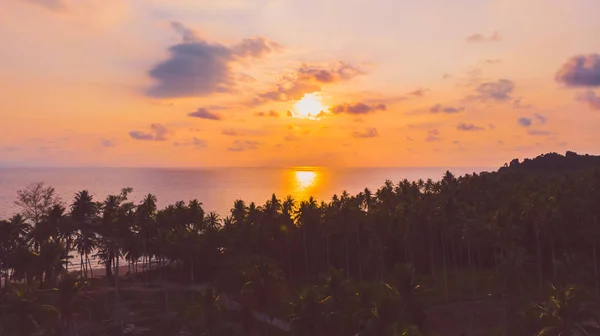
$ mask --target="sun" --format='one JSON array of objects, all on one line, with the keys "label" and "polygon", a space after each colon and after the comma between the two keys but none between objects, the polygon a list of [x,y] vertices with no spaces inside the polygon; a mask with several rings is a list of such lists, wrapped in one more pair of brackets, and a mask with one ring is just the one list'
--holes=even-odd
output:
[{"label": "sun", "polygon": [[320,112],[327,110],[322,101],[322,96],[318,93],[309,93],[304,95],[301,99],[296,102],[294,110],[293,115],[298,118],[313,119],[317,119]]}]

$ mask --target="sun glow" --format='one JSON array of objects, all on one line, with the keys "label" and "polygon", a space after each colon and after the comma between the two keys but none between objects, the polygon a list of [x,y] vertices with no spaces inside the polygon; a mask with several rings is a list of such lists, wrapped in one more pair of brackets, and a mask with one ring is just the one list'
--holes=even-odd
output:
[{"label": "sun glow", "polygon": [[304,95],[300,100],[296,102],[294,112],[293,114],[295,117],[309,119],[318,119],[321,112],[327,110],[322,101],[322,97],[317,93],[310,93]]},{"label": "sun glow", "polygon": [[297,190],[301,192],[313,185],[315,183],[316,173],[315,171],[309,171],[297,170],[295,173],[297,186]]}]

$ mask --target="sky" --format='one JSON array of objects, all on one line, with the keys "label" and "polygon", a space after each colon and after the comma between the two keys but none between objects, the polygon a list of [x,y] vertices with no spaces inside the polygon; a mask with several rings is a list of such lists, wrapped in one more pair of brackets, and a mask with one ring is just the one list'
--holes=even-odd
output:
[{"label": "sky", "polygon": [[409,1],[383,0],[102,0],[3,0],[0,26],[0,166],[153,166],[194,167],[257,166],[265,167],[312,166],[358,167],[499,166],[515,158],[533,157],[548,152],[598,153],[600,140],[600,21],[600,2],[596,0],[431,0]]}]

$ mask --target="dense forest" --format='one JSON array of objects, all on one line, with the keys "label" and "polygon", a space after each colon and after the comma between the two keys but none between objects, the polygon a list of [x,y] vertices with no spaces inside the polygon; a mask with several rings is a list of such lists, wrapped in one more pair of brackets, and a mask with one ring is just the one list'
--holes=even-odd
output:
[{"label": "dense forest", "polygon": [[[22,211],[8,219],[0,221],[0,264],[4,284],[0,297],[0,335],[285,335],[517,335],[600,335],[600,300],[599,250],[600,234],[600,158],[568,152],[566,156],[552,153],[522,162],[514,160],[496,172],[455,176],[448,171],[440,180],[386,182],[376,191],[367,189],[353,196],[345,192],[326,201],[271,197],[263,206],[237,200],[227,217],[203,210],[201,201],[178,202],[158,210],[156,197],[150,194],[137,204],[127,201],[131,188],[97,201],[86,189],[77,193],[69,204],[57,199],[53,188],[37,182],[18,192],[16,203]],[[104,265],[102,269],[95,268],[96,259]]]}]

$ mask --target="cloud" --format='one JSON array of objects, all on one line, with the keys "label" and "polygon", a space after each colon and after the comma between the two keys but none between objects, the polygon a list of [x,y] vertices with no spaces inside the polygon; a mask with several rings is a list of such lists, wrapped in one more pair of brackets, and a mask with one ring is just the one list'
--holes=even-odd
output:
[{"label": "cloud", "polygon": [[260,144],[256,141],[252,141],[246,140],[244,141],[240,140],[235,140],[232,146],[227,148],[228,151],[239,152],[249,150],[253,150],[258,148],[258,144]]},{"label": "cloud", "polygon": [[114,147],[116,146],[116,142],[114,140],[106,139],[102,139],[101,141],[101,145],[104,147]]},{"label": "cloud", "polygon": [[506,101],[512,99],[511,94],[515,87],[514,82],[507,79],[500,79],[494,82],[488,82],[480,84],[476,89],[476,94],[469,97],[470,99],[474,99],[484,101]]},{"label": "cloud", "polygon": [[255,116],[260,117],[278,117],[280,116],[279,112],[272,110],[271,110],[267,112],[258,112],[254,114]]},{"label": "cloud", "polygon": [[191,140],[189,140],[181,142],[175,142],[172,144],[176,147],[191,146],[195,148],[196,149],[203,149],[207,147],[207,142],[194,136]]},{"label": "cloud", "polygon": [[279,45],[260,37],[243,40],[240,44],[230,47],[215,43],[210,43],[202,39],[192,30],[177,22],[173,22],[172,26],[181,36],[182,42],[169,48],[170,57],[152,68],[148,74],[156,81],[155,85],[146,91],[147,95],[157,98],[174,98],[204,96],[216,93],[232,92],[236,84],[236,77],[231,68],[233,63],[249,58],[260,58],[279,49]]},{"label": "cloud", "polygon": [[591,108],[596,110],[600,110],[600,96],[596,95],[597,94],[593,91],[590,90],[576,94],[575,99],[577,101],[583,103],[587,103]]},{"label": "cloud", "polygon": [[273,90],[258,94],[254,98],[248,105],[254,106],[266,103],[271,101],[280,102],[300,99],[305,94],[319,91],[326,85],[347,81],[359,75],[364,74],[361,70],[349,64],[340,62],[333,67],[326,67],[319,65],[303,65],[298,69],[291,73],[284,75]]},{"label": "cloud", "polygon": [[269,40],[263,37],[254,37],[252,38],[247,38],[232,48],[233,52],[237,55],[242,57],[261,58],[271,53],[282,51],[283,47],[275,42]]},{"label": "cloud", "polygon": [[536,130],[532,129],[527,131],[529,135],[538,136],[543,136],[552,135],[553,133],[549,131],[543,130]]},{"label": "cloud", "polygon": [[571,58],[559,69],[555,76],[556,81],[571,87],[600,87],[600,54],[588,54],[586,55],[578,55]]},{"label": "cloud", "polygon": [[427,131],[427,136],[425,140],[425,141],[430,142],[441,141],[441,138],[439,137],[440,133],[439,130],[435,129],[434,129]]},{"label": "cloud", "polygon": [[408,95],[413,96],[420,97],[424,96],[426,92],[430,91],[429,89],[425,88],[419,88],[419,89],[409,92]]},{"label": "cloud", "polygon": [[532,119],[530,118],[522,117],[523,118],[519,118],[517,121],[520,125],[524,127],[528,127],[532,125]]},{"label": "cloud", "polygon": [[170,131],[164,126],[160,124],[150,124],[150,131],[130,131],[129,133],[130,137],[137,140],[158,141],[162,141],[166,140],[166,136]]},{"label": "cloud", "polygon": [[466,41],[470,43],[492,42],[496,42],[501,41],[501,37],[498,32],[494,32],[493,34],[488,37],[485,36],[479,33],[474,34],[466,38]]},{"label": "cloud", "polygon": [[66,7],[65,3],[61,0],[24,0],[27,2],[39,5],[51,10],[55,11],[59,11],[66,10],[67,7]]},{"label": "cloud", "polygon": [[188,116],[191,117],[206,119],[213,120],[222,120],[222,117],[219,115],[211,112],[205,108],[198,108],[198,110],[197,111],[188,113]]},{"label": "cloud", "polygon": [[463,112],[465,108],[463,107],[459,107],[443,106],[441,104],[437,104],[433,106],[428,110],[432,113],[444,113],[451,114]]},{"label": "cloud", "polygon": [[241,129],[225,129],[221,131],[221,134],[228,136],[257,136],[265,134],[263,133],[265,132],[259,130]]},{"label": "cloud", "polygon": [[540,114],[537,113],[533,114],[533,116],[537,121],[538,123],[542,124],[542,125],[547,123],[547,118]]},{"label": "cloud", "polygon": [[496,64],[500,64],[503,62],[499,59],[487,59],[483,61],[487,64],[496,65]]},{"label": "cloud", "polygon": [[514,109],[528,109],[534,107],[530,104],[523,104],[521,103],[522,99],[521,96],[513,101],[512,105]]},{"label": "cloud", "polygon": [[360,102],[359,103],[349,104],[347,103],[334,106],[330,109],[332,113],[336,114],[345,113],[358,115],[359,114],[368,114],[379,110],[383,111],[387,109],[385,104],[376,104],[370,105]]},{"label": "cloud", "polygon": [[373,128],[368,128],[366,131],[362,132],[358,132],[356,131],[352,133],[352,136],[356,138],[372,138],[380,136],[376,128],[372,127]]},{"label": "cloud", "polygon": [[469,123],[459,123],[456,128],[459,130],[464,131],[482,131],[486,129],[484,127],[476,126],[475,124]]}]

